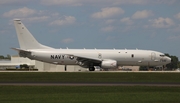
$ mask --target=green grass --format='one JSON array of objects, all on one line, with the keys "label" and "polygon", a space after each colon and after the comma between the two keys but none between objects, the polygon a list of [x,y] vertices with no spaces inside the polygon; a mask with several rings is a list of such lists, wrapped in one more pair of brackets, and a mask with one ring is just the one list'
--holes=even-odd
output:
[{"label": "green grass", "polygon": [[[180,87],[167,87],[135,86],[0,86],[0,103],[180,103]],[[108,73],[90,72],[63,73],[55,72],[17,72],[13,73],[9,72],[0,72],[0,83],[5,82],[9,82],[13,83],[20,82],[55,82],[64,82],[68,83],[73,82],[79,83],[84,82],[89,83],[93,82],[94,83],[104,83],[125,82],[138,82],[161,83],[180,83],[180,73],[112,73],[106,72]]]},{"label": "green grass", "polygon": [[113,73],[105,72],[107,73],[95,72],[75,72],[77,73],[71,72],[64,73],[58,72],[14,72],[16,73],[10,72],[0,72],[0,82],[68,82],[75,82],[79,83],[82,82],[91,83],[89,82],[98,83],[106,82],[107,83],[112,82],[110,83],[117,82],[142,82],[157,83],[155,82],[164,83],[180,83],[180,73],[118,73]]},{"label": "green grass", "polygon": [[180,103],[180,88],[178,87],[156,87],[136,86],[135,87],[115,86],[111,87],[110,85],[109,87],[103,86],[104,87],[98,86],[91,86],[93,87],[87,86],[71,86],[66,86],[68,87],[62,86],[0,86],[0,102],[3,103]]}]

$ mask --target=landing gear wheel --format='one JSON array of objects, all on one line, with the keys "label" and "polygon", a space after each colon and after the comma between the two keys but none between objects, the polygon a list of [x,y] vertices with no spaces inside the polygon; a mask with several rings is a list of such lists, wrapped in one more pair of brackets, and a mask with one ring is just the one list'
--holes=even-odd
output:
[{"label": "landing gear wheel", "polygon": [[95,68],[93,67],[89,67],[89,71],[95,71]]}]

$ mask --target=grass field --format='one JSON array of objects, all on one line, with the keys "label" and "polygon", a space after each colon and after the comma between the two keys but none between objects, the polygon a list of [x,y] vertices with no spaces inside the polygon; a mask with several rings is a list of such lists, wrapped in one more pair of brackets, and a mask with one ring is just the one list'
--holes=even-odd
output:
[{"label": "grass field", "polygon": [[[160,87],[152,86],[154,87],[148,86],[0,86],[0,103],[180,103],[180,87]],[[99,72],[81,72],[71,73],[67,72],[63,73],[55,72],[14,72],[16,73],[8,72],[0,72],[0,83],[6,82],[15,83],[17,82],[22,83],[29,82],[33,82],[44,83],[42,82],[51,83],[59,82],[70,83],[74,82],[79,83],[92,83],[90,82],[97,83],[105,83],[126,82],[136,82],[159,83],[180,83],[180,73],[111,73],[107,72],[103,73]]]},{"label": "grass field", "polygon": [[69,72],[65,73],[57,72],[14,72],[16,73],[10,72],[0,72],[0,82],[66,82],[64,83],[73,82],[80,83],[82,82],[91,83],[89,82],[98,83],[96,82],[101,83],[120,82],[142,82],[157,83],[155,82],[164,83],[180,83],[180,73],[123,73],[119,72],[117,73],[107,72],[103,73],[99,72],[78,72],[74,73]]},{"label": "grass field", "polygon": [[137,86],[133,87],[115,86],[111,87],[111,86],[106,87],[94,86],[91,87],[87,86],[78,87],[80,86],[72,86],[74,87],[69,86],[65,87],[66,86],[32,86],[0,86],[0,102],[3,103],[180,103],[180,88],[176,87],[149,87]]}]

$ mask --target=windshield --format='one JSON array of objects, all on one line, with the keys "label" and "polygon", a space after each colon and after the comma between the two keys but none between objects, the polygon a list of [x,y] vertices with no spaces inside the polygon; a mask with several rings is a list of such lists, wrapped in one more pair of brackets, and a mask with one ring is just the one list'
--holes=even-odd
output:
[{"label": "windshield", "polygon": [[159,56],[163,57],[166,55],[162,54]]}]

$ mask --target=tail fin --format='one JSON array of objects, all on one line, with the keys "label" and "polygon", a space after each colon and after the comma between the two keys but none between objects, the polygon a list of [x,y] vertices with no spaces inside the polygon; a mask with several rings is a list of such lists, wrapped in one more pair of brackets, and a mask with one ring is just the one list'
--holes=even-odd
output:
[{"label": "tail fin", "polygon": [[15,27],[19,43],[21,49],[27,50],[28,49],[53,49],[50,47],[46,46],[39,43],[28,30],[21,21],[20,19],[15,19],[14,22]]}]

